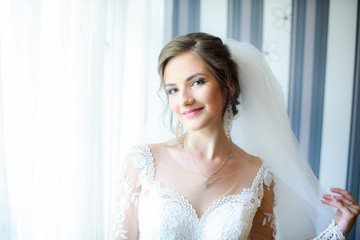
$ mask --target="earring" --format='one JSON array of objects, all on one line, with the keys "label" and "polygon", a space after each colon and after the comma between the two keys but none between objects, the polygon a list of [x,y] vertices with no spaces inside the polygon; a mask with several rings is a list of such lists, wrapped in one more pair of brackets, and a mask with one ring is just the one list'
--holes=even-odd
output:
[{"label": "earring", "polygon": [[230,138],[231,134],[232,123],[233,117],[233,113],[231,103],[229,103],[226,108],[225,113],[223,118],[224,122],[224,130],[227,137],[228,138]]},{"label": "earring", "polygon": [[179,148],[183,148],[184,146],[184,141],[183,137],[184,129],[183,125],[178,119],[177,125],[175,131],[176,141]]}]

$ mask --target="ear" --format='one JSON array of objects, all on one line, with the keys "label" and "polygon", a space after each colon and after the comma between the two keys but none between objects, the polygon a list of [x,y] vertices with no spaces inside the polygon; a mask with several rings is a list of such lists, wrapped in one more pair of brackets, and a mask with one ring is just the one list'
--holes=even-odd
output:
[{"label": "ear", "polygon": [[230,84],[230,93],[231,97],[235,94],[236,88],[235,84],[232,82]]}]

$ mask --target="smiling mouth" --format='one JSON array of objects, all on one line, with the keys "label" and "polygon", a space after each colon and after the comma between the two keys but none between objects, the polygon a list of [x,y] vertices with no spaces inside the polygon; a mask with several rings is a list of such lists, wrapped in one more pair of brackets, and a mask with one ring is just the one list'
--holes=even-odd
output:
[{"label": "smiling mouth", "polygon": [[186,117],[191,117],[195,115],[200,112],[203,108],[196,108],[183,112],[183,115]]}]

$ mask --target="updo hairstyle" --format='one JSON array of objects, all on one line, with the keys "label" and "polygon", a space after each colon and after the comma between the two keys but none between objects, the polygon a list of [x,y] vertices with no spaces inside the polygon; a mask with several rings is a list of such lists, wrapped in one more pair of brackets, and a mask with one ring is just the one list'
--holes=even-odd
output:
[{"label": "updo hairstyle", "polygon": [[236,63],[232,60],[230,52],[227,46],[222,41],[220,38],[204,33],[191,33],[189,34],[179,36],[173,39],[167,44],[164,47],[161,51],[158,60],[158,69],[161,79],[161,88],[165,89],[164,76],[164,71],[167,64],[171,59],[187,52],[190,52],[201,59],[205,65],[215,77],[219,84],[223,94],[226,98],[226,105],[224,106],[223,115],[226,107],[230,102],[234,116],[238,113],[236,106],[240,103],[238,100],[240,93],[240,88],[238,78],[238,68]]}]

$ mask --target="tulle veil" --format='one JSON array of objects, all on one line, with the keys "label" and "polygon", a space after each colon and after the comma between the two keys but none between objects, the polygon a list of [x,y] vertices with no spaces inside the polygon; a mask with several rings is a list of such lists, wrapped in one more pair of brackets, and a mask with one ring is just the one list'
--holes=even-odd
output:
[{"label": "tulle veil", "polygon": [[276,198],[275,206],[277,233],[277,239],[305,239],[313,237],[326,228],[333,218],[334,212],[330,207],[323,205],[320,201],[323,190],[308,163],[301,153],[298,142],[291,129],[282,90],[279,84],[266,61],[262,53],[250,44],[227,39],[223,41],[229,48],[233,57],[239,68],[239,78],[241,91],[240,98],[239,113],[233,124],[232,136],[233,140],[250,153],[259,157],[267,163],[274,176],[275,185],[274,189]]}]

